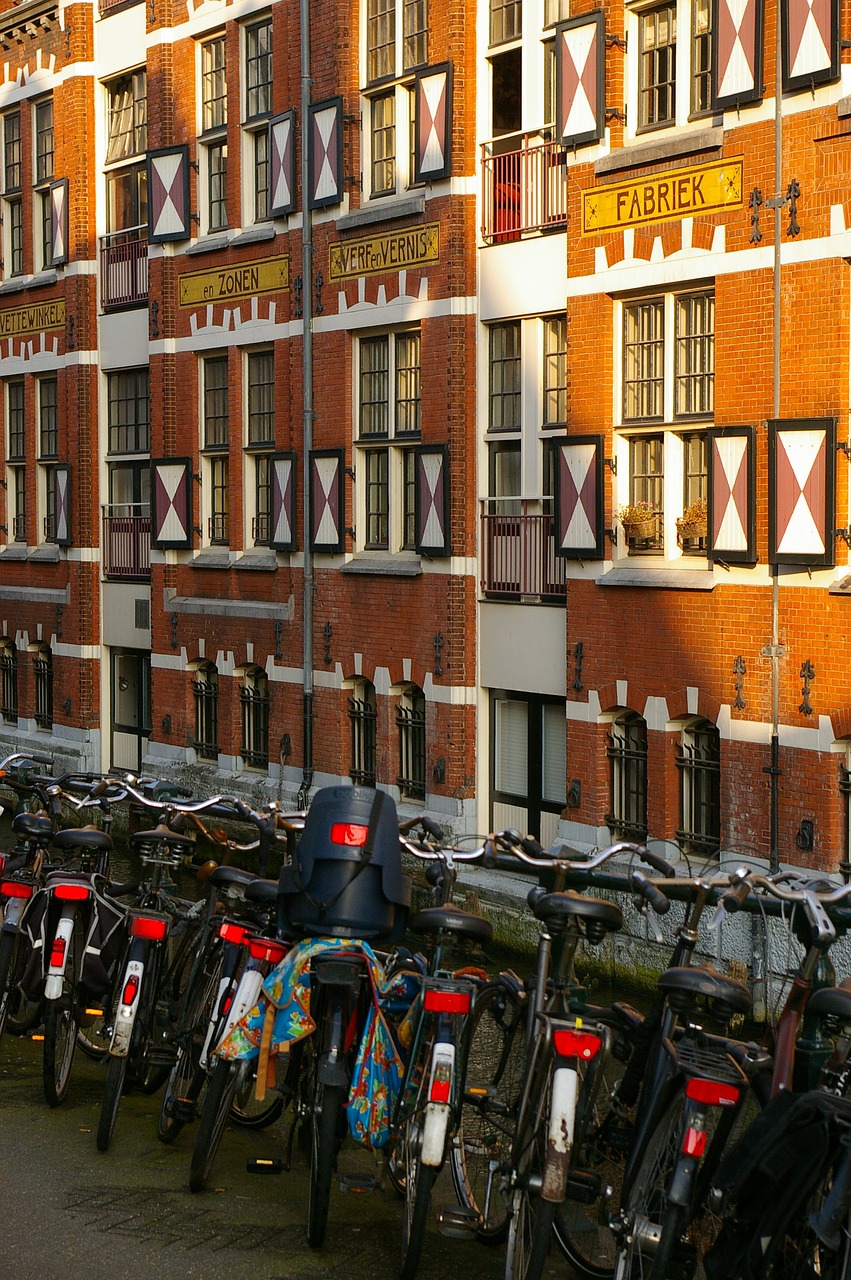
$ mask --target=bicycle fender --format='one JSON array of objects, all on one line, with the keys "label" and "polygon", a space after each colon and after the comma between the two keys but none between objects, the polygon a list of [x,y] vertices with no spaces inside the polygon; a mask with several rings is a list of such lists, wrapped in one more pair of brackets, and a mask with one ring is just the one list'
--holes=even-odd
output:
[{"label": "bicycle fender", "polygon": [[676,1164],[668,1194],[668,1198],[671,1203],[687,1209],[691,1205],[696,1175],[700,1161],[699,1157],[689,1156],[681,1154]]},{"label": "bicycle fender", "polygon": [[145,965],[141,959],[130,958],[125,969],[116,1014],[112,1040],[109,1051],[111,1056],[126,1057],[129,1051],[134,1026],[139,1005],[139,995],[143,980]]},{"label": "bicycle fender", "polygon": [[74,924],[74,914],[63,914],[59,919],[50,952],[50,960],[45,983],[45,999],[50,1000],[56,1000],[61,996],[65,971],[67,963],[68,945],[73,932]]},{"label": "bicycle fender", "polygon": [[3,921],[3,932],[10,932],[17,933],[19,930],[19,923],[25,908],[30,900],[16,897],[11,897],[6,900],[5,905]]},{"label": "bicycle fender", "polygon": [[431,1167],[438,1168],[442,1165],[446,1148],[446,1138],[451,1110],[450,1106],[445,1103],[429,1102],[426,1107],[424,1120],[421,1153],[422,1164]]},{"label": "bicycle fender", "polygon": [[[218,1048],[235,1026],[258,1002],[264,978],[261,969],[245,969],[242,974],[233,1000],[220,1033],[216,1038],[214,1049]],[[222,997],[230,981],[224,978],[221,986],[216,1008],[220,1007]],[[205,1067],[209,1056],[209,1043],[205,1043],[200,1064]],[[217,1019],[211,1021],[208,1036],[212,1037]]]},{"label": "bicycle fender", "polygon": [[562,1066],[553,1071],[546,1159],[544,1165],[541,1194],[541,1199],[554,1203],[559,1203],[565,1199],[571,1150],[575,1128],[577,1088],[577,1073],[574,1067]]}]

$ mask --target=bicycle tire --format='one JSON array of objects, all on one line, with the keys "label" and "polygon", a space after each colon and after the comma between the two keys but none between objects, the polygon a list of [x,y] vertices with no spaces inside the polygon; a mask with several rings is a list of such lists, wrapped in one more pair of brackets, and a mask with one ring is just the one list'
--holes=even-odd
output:
[{"label": "bicycle tire", "polygon": [[626,1233],[619,1252],[615,1272],[616,1280],[641,1280],[658,1274],[655,1265],[657,1258],[668,1256],[669,1245],[663,1238],[668,1207],[667,1192],[679,1153],[683,1118],[683,1095],[679,1091],[663,1112],[650,1137],[623,1207],[627,1222]]},{"label": "bicycle tire", "polygon": [[71,1070],[76,1049],[79,1026],[79,1016],[77,1008],[77,995],[79,968],[81,960],[82,938],[79,921],[76,917],[69,937],[61,993],[58,998],[46,1001],[42,1065],[43,1090],[49,1107],[60,1106],[67,1093]]},{"label": "bicycle tire", "polygon": [[432,1194],[439,1170],[434,1167],[423,1165],[420,1158],[422,1112],[418,1110],[407,1121],[404,1138],[405,1164],[405,1199],[403,1215],[402,1260],[399,1280],[415,1280],[424,1246],[431,1205]]},{"label": "bicycle tire", "polygon": [[128,1066],[128,1057],[110,1056],[96,1137],[97,1151],[104,1152],[108,1150],[113,1136],[119,1108],[123,1092]]},{"label": "bicycle tire", "polygon": [[778,1280],[837,1280],[851,1280],[851,1213],[847,1214],[840,1236],[839,1249],[829,1248],[815,1233],[810,1223],[810,1215],[820,1209],[833,1184],[832,1168],[823,1177],[803,1208],[775,1237],[765,1251],[765,1276]]},{"label": "bicycle tire", "polygon": [[[0,932],[0,1039],[8,1026],[10,1031],[15,1031],[16,1021],[11,1012],[15,1001],[17,983],[23,970],[27,951],[24,935],[19,931],[13,932]],[[22,999],[18,992],[18,1000]]]},{"label": "bicycle tire", "polygon": [[87,1057],[94,1061],[100,1062],[104,1061],[109,1051],[110,1032],[108,1018],[104,1013],[98,1017],[87,1027],[81,1025],[78,1029],[77,1038],[78,1049]]},{"label": "bicycle tire", "polygon": [[228,1119],[232,1096],[237,1084],[238,1063],[219,1058],[210,1076],[204,1098],[195,1145],[191,1159],[189,1181],[190,1191],[198,1193],[206,1188]]},{"label": "bicycle tire", "polygon": [[528,1094],[530,1101],[526,1116],[520,1116],[512,1150],[513,1180],[512,1202],[503,1280],[540,1280],[552,1237],[552,1231],[557,1205],[542,1199],[540,1192],[546,1154],[549,1122],[549,1106],[552,1090],[552,1060],[538,1041],[538,1051],[530,1067],[532,1079]]},{"label": "bicycle tire", "polygon": [[311,1143],[307,1241],[311,1248],[321,1247],[326,1234],[330,1203],[330,1195],[339,1139],[342,1112],[346,1101],[347,1091],[345,1087],[318,1083],[311,1129]]},{"label": "bicycle tire", "polygon": [[229,1119],[238,1127],[249,1130],[259,1130],[267,1127],[279,1119],[284,1110],[287,1100],[278,1090],[267,1090],[265,1098],[260,1102],[256,1097],[256,1060],[242,1060],[238,1065],[237,1078],[229,1113]]},{"label": "bicycle tire", "polygon": [[200,1063],[204,1037],[217,996],[223,958],[222,947],[208,947],[204,962],[194,969],[191,981],[183,996],[182,1007],[175,1033],[177,1058],[168,1076],[158,1122],[158,1136],[165,1144],[174,1141],[196,1108],[207,1073]]},{"label": "bicycle tire", "polygon": [[450,1154],[451,1175],[460,1204],[479,1218],[478,1236],[484,1243],[501,1244],[508,1232],[510,1197],[507,1190],[508,1161],[525,1067],[525,1002],[512,985],[495,980],[482,986],[477,993],[469,1027],[464,1098],[459,1126]]}]

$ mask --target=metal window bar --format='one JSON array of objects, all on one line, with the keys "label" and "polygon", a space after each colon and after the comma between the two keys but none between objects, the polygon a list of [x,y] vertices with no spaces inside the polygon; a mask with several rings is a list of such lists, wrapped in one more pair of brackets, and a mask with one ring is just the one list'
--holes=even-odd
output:
[{"label": "metal window bar", "polygon": [[102,523],[102,567],[105,576],[111,578],[150,578],[150,546],[151,520],[147,504],[116,504],[103,508]]},{"label": "metal window bar", "polygon": [[681,748],[676,757],[676,763],[681,773],[681,827],[676,834],[686,852],[713,854],[720,849],[720,747],[716,730],[694,731],[684,738]]},{"label": "metal window bar", "polygon": [[606,815],[605,821],[617,838],[645,840],[648,832],[646,811],[647,791],[647,750],[646,731],[643,721],[636,717],[614,725],[607,739],[607,753],[610,763],[612,813]]},{"label": "metal window bar", "polygon": [[104,309],[131,306],[148,300],[148,251],[147,224],[103,235],[100,240],[100,258],[102,305]]},{"label": "metal window bar", "polygon": [[193,745],[200,758],[216,761],[218,757],[218,683],[213,674],[208,672],[199,672],[192,684],[193,695],[195,703],[195,737]]},{"label": "metal window bar", "polygon": [[399,746],[400,772],[397,781],[402,796],[409,799],[424,800],[426,795],[425,774],[425,740],[426,724],[424,699],[415,699],[411,707],[398,707],[396,721],[399,731]]},{"label": "metal window bar", "polygon": [[0,715],[5,723],[17,724],[18,716],[18,688],[17,665],[17,651],[14,645],[8,644],[0,652]]},{"label": "metal window bar", "polygon": [[375,787],[376,770],[377,708],[368,700],[350,696],[348,700],[349,708],[348,712],[351,728],[351,759],[350,776],[353,782]]},{"label": "metal window bar", "polygon": [[[519,512],[508,510],[508,501],[497,499],[484,499],[481,505],[481,571],[480,588],[484,596],[527,598],[563,603],[566,595],[566,559],[556,554],[554,516],[546,508],[551,500],[535,502],[524,500],[510,500],[512,505],[519,505]],[[532,506],[545,507],[536,511],[532,510]]]},{"label": "metal window bar", "polygon": [[35,704],[34,717],[37,726],[49,730],[53,724],[53,676],[52,655],[50,650],[43,650],[36,654],[33,659]]},{"label": "metal window bar", "polygon": [[482,149],[483,202],[482,207],[482,239],[490,245],[519,239],[522,234],[564,228],[567,218],[566,149],[561,143],[542,137],[540,132],[518,135],[515,144],[500,138],[500,153],[493,154],[494,143],[484,143]]},{"label": "metal window bar", "polygon": [[269,694],[267,689],[245,684],[240,687],[239,698],[241,707],[242,735],[240,753],[247,766],[264,768],[268,766],[268,758]]}]

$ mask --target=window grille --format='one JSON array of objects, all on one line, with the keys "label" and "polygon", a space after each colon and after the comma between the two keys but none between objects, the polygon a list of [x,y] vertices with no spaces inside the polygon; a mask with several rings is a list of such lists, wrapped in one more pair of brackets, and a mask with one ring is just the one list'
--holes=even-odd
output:
[{"label": "window grille", "polygon": [[377,711],[374,687],[365,683],[360,690],[360,696],[351,696],[348,700],[348,712],[351,729],[351,759],[350,776],[353,782],[375,787],[376,778],[376,757]]},{"label": "window grille", "polygon": [[218,760],[218,677],[214,666],[199,669],[192,683],[193,695],[195,703],[195,737],[193,745],[199,757],[203,759]]},{"label": "window grille", "polygon": [[44,729],[52,729],[53,721],[53,677],[52,654],[50,648],[44,648],[36,653],[33,660],[35,704],[34,717],[37,726]]},{"label": "window grille", "polygon": [[644,841],[647,836],[647,739],[646,722],[633,712],[613,723],[607,742],[607,755],[610,761],[611,813],[605,817],[615,839],[622,838]]},{"label": "window grille", "polygon": [[247,674],[239,692],[242,724],[242,738],[240,753],[246,765],[250,767],[266,768],[268,764],[269,696],[267,676],[262,671]]},{"label": "window grille", "polygon": [[18,717],[18,693],[17,650],[15,645],[11,642],[0,648],[0,713],[5,723],[16,724]]},{"label": "window grille", "polygon": [[398,707],[396,721],[399,732],[399,775],[397,782],[402,798],[424,800],[426,793],[425,762],[426,738],[426,710],[424,694],[419,689],[408,692],[406,703]]},{"label": "window grille", "polygon": [[683,733],[681,749],[676,758],[676,763],[680,772],[681,828],[676,832],[685,853],[717,854],[720,844],[720,737],[716,726],[706,723],[695,725]]}]

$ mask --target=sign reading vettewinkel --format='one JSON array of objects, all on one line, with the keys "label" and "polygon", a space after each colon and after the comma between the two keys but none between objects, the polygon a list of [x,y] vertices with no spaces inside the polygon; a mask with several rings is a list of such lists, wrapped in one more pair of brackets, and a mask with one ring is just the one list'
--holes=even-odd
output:
[{"label": "sign reading vettewinkel", "polygon": [[391,233],[331,244],[329,252],[329,275],[332,280],[337,280],[419,266],[438,261],[440,252],[439,223],[432,223]]},{"label": "sign reading vettewinkel", "polygon": [[289,287],[289,259],[286,254],[232,265],[182,274],[179,283],[179,300],[181,306],[193,306],[205,303],[215,303],[247,297],[287,291]]},{"label": "sign reading vettewinkel", "polygon": [[13,337],[18,335],[64,328],[66,321],[66,306],[64,297],[52,301],[34,304],[21,307],[0,310],[0,339]]},{"label": "sign reading vettewinkel", "polygon": [[610,186],[587,189],[582,194],[582,234],[592,234],[652,223],[675,220],[743,206],[743,158],[737,157],[699,166],[660,173]]}]

